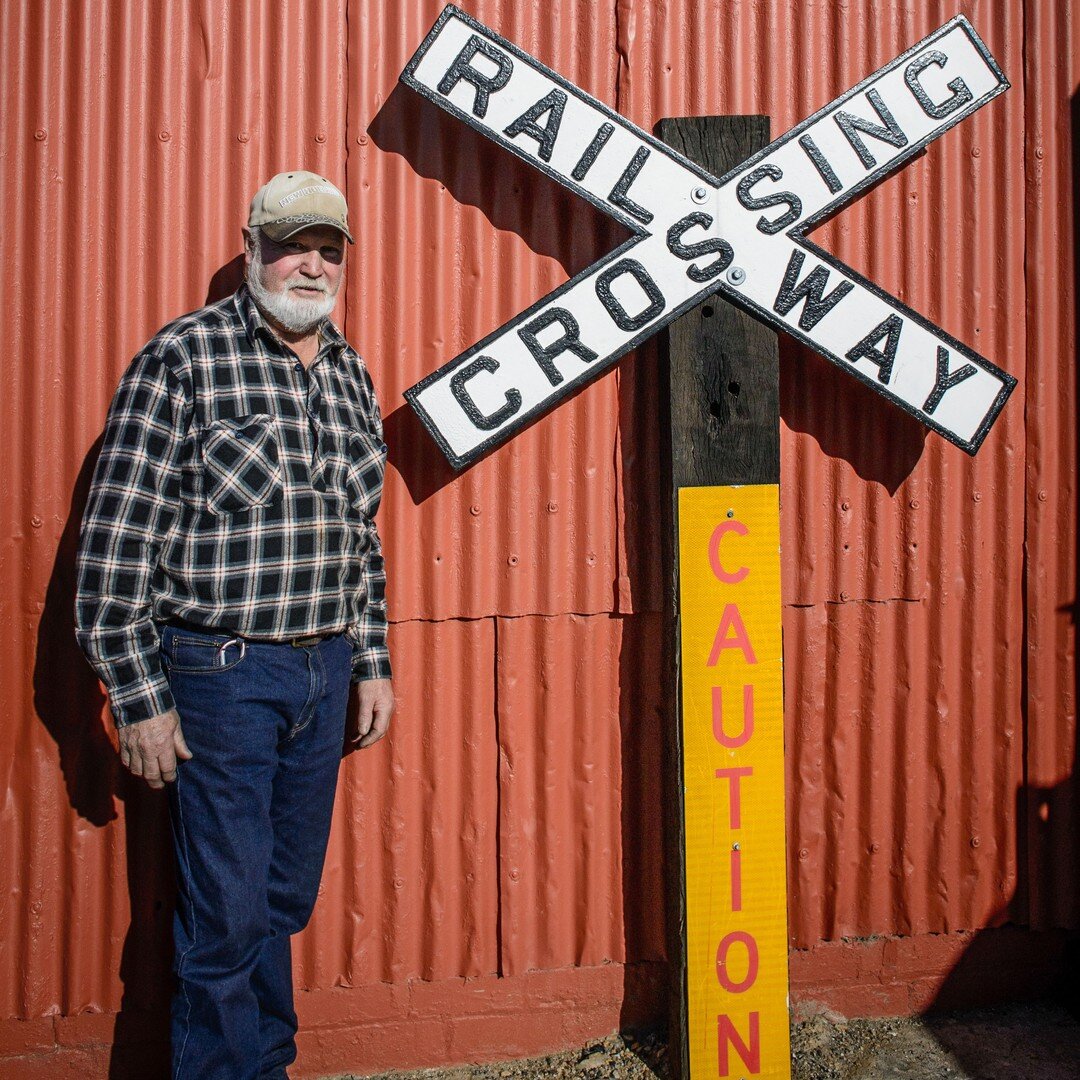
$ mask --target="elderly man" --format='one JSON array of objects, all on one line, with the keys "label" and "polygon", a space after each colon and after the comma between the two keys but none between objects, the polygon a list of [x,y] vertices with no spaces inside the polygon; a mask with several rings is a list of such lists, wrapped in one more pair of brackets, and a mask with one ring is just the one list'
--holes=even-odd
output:
[{"label": "elderly man", "polygon": [[308,171],[278,174],[255,195],[245,233],[246,281],[233,296],[165,326],[140,352],[123,377],[111,407],[82,531],[77,602],[78,640],[109,691],[124,765],[154,788],[168,786],[179,889],[174,927],[177,983],[172,1012],[173,1076],[190,1079],[283,1077],[295,1056],[290,937],[306,925],[315,902],[328,837],[351,679],[359,683],[358,747],[369,746],[385,734],[393,706],[386,628],[384,568],[373,517],[380,499],[385,459],[381,421],[370,378],[360,358],[328,318],[342,279],[349,232],[345,199],[335,185]]}]

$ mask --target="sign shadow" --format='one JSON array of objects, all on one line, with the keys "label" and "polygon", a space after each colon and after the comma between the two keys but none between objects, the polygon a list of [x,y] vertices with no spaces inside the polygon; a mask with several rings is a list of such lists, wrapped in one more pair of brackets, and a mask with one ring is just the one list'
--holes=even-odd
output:
[{"label": "sign shadow", "polygon": [[[1017,891],[992,919],[1009,925],[979,932],[942,985],[927,1011],[934,1014],[972,1001],[972,992],[996,990],[1000,1002],[1004,983],[1011,1000],[1055,999],[1068,1007],[1074,1018],[1080,1020],[1080,825],[1080,785],[1077,774],[1080,734],[1075,713],[1080,697],[1080,669],[1074,655],[1072,699],[1052,696],[1047,707],[1059,710],[1048,721],[1062,726],[1071,720],[1075,736],[1069,775],[1056,785],[1031,784],[1027,776],[1016,794],[1015,814],[1019,870]],[[1073,327],[1073,348],[1060,351],[1060,361],[1073,363],[1074,400],[1080,398],[1080,134],[1080,92],[1070,97]],[[989,1049],[982,1048],[963,1032],[943,1023],[933,1026],[935,1037],[972,1071],[984,1068]],[[1074,636],[1080,622],[1080,598],[1074,596],[1070,602],[1058,607],[1058,616],[1068,615]],[[1050,1031],[1041,1028],[1010,1034],[1015,1041],[1025,1043],[1048,1039]],[[1026,775],[1032,718],[1024,711],[1024,767]],[[1080,470],[1080,449],[1072,461],[1061,465],[1062,472],[1075,477]],[[1073,543],[1080,534],[1080,503],[1076,504]],[[1080,582],[1080,551],[1077,547],[1074,581]],[[1023,686],[1026,701],[1029,690],[1026,674]],[[1037,722],[1048,723],[1045,710]]]},{"label": "sign shadow", "polygon": [[630,233],[617,222],[470,127],[398,83],[366,129],[371,140],[381,151],[403,157],[421,178],[438,182],[458,204],[479,209],[495,230],[515,233],[535,254],[558,260],[569,278],[598,260],[628,238]]},{"label": "sign shadow", "polygon": [[[471,128],[442,111],[398,83],[366,129],[373,143],[382,151],[403,157],[417,175],[440,184],[457,204],[478,209],[495,230],[515,233],[535,255],[557,260],[569,279],[627,239],[629,232],[612,219]],[[400,405],[383,418],[389,462],[401,476],[416,506],[422,503],[461,475],[452,467],[409,405]]]},{"label": "sign shadow", "polygon": [[783,422],[790,430],[811,436],[825,456],[845,460],[863,481],[880,483],[892,497],[914,470],[922,454],[929,432],[917,419],[900,410],[837,367],[786,335],[778,336],[780,357],[780,411]]}]

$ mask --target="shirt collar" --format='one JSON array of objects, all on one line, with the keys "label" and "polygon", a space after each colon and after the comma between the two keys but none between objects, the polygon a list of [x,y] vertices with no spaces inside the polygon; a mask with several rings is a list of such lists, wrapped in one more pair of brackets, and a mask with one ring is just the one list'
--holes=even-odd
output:
[{"label": "shirt collar", "polygon": [[[246,283],[242,283],[235,292],[234,297],[235,306],[250,343],[254,346],[260,336],[280,349],[283,345],[268,323],[254,300]],[[318,328],[320,336],[325,345],[319,348],[328,347],[329,355],[335,359],[341,355],[348,346],[345,338],[330,319],[326,317]]]}]

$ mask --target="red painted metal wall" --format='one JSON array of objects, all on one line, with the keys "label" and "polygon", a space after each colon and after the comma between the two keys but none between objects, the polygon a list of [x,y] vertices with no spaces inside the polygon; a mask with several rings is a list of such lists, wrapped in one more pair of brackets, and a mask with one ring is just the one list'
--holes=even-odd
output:
[{"label": "red painted metal wall", "polygon": [[[266,175],[303,164],[345,185],[359,234],[338,316],[371,367],[383,401],[392,462],[382,511],[400,706],[390,739],[345,761],[322,898],[296,953],[307,1074],[531,1052],[662,1015],[664,960],[660,748],[671,705],[662,698],[658,352],[654,342],[462,476],[454,478],[400,399],[402,391],[616,244],[619,228],[395,82],[442,6],[438,2],[104,4],[18,0],[0,6],[0,187],[7,258],[0,299],[9,326],[0,414],[5,447],[0,487],[0,1071],[138,1069],[161,1057],[171,894],[163,802],[118,774],[100,691],[72,639],[73,553],[106,403],[127,360],[162,323],[234,287],[247,200]],[[789,811],[789,891],[794,993],[866,1011],[912,1010],[947,994],[1004,923],[1050,931],[1080,924],[1075,786],[1076,446],[1075,239],[1080,19],[1072,4],[961,2],[1014,86],[814,238],[1020,379],[1020,386],[974,461],[813,355],[782,341],[783,552]],[[663,115],[769,113],[777,135],[945,21],[957,5],[925,0],[797,4],[787,0],[617,0],[616,4],[464,2],[470,12],[647,130]]]}]

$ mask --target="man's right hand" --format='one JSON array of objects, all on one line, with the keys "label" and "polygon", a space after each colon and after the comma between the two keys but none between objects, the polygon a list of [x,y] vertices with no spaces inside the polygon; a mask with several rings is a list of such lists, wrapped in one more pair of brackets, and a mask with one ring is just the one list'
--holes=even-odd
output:
[{"label": "man's right hand", "polygon": [[151,788],[162,789],[165,783],[176,780],[178,760],[189,760],[193,756],[186,744],[182,733],[179,714],[174,709],[164,714],[118,728],[121,761],[133,775],[144,778]]}]

